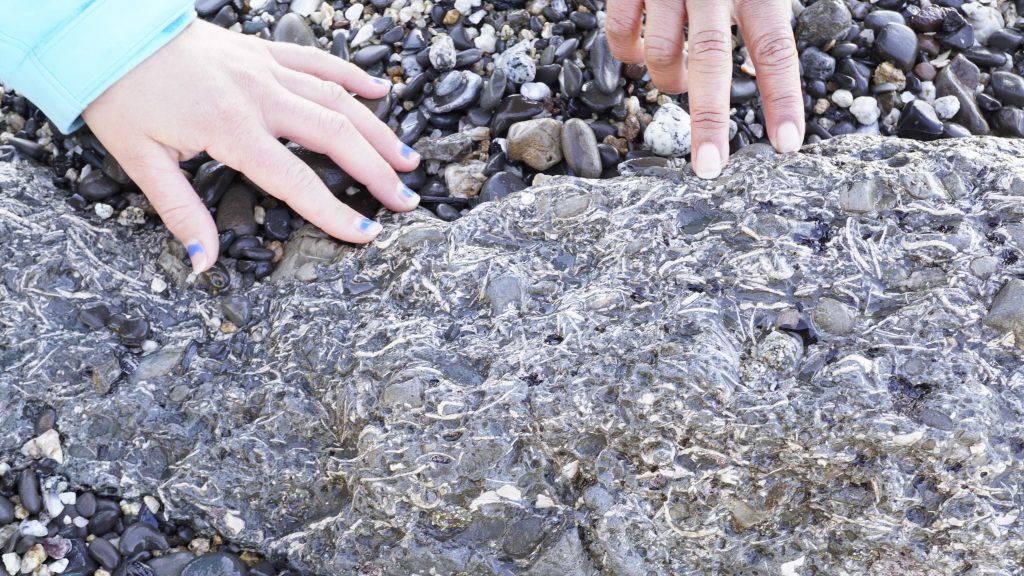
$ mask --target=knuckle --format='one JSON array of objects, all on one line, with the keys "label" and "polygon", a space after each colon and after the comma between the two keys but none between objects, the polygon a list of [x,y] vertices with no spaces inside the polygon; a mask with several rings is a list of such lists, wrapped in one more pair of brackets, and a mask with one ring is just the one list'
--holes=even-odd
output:
[{"label": "knuckle", "polygon": [[325,102],[330,103],[339,102],[347,96],[347,92],[337,83],[328,81],[321,81],[320,89],[321,95]]},{"label": "knuckle", "polygon": [[752,44],[753,49],[752,58],[760,74],[763,68],[765,73],[777,73],[796,65],[798,55],[794,39],[791,34],[780,31],[772,30],[756,36]]},{"label": "knuckle", "polygon": [[639,14],[629,11],[621,11],[609,12],[606,16],[605,25],[606,33],[609,39],[613,41],[622,41],[629,40],[634,32],[639,29],[641,23]]},{"label": "knuckle", "polygon": [[681,60],[682,56],[682,47],[679,39],[669,37],[663,34],[650,32],[644,37],[645,45],[645,58],[648,63],[656,67],[663,66],[670,66]]},{"label": "knuckle", "polygon": [[346,134],[350,128],[350,124],[347,118],[340,114],[325,108],[323,108],[316,113],[316,123],[317,129],[324,133],[340,136]]},{"label": "knuckle", "polygon": [[692,112],[691,117],[691,125],[694,130],[709,131],[718,130],[728,127],[729,116],[724,112],[716,110],[702,109],[697,109]]},{"label": "knuckle", "polygon": [[174,233],[182,233],[189,223],[195,220],[195,213],[192,206],[186,203],[178,201],[174,201],[164,206],[163,206],[159,212],[160,217],[166,227]]},{"label": "knuckle", "polygon": [[732,44],[731,37],[719,30],[704,30],[696,33],[690,40],[690,54],[694,67],[698,67],[704,64],[709,66],[720,67],[722,62],[729,59],[732,51]]}]

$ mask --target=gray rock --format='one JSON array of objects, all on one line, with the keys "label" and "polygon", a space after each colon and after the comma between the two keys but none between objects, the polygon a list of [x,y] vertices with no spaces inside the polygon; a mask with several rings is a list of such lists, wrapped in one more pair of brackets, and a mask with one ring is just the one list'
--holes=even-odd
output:
[{"label": "gray rock", "polygon": [[455,67],[457,57],[454,42],[450,36],[446,34],[439,34],[434,36],[428,54],[431,65],[439,71],[445,71],[450,70]]},{"label": "gray rock", "polygon": [[[158,227],[97,226],[51,186],[52,171],[18,161],[0,164],[4,209],[0,213],[0,458],[18,471],[29,462],[20,452],[43,406],[55,409],[66,461],[56,468],[76,485],[118,489],[127,497],[159,493],[169,516],[287,561],[301,574],[601,574],[733,574],[759,571],[774,573],[803,555],[818,573],[909,573],[921,565],[938,574],[1016,572],[1024,539],[1013,490],[1024,482],[1021,455],[1024,368],[1015,341],[1001,337],[1021,326],[1024,266],[1001,230],[1021,220],[1006,190],[1024,176],[1024,142],[996,138],[924,142],[840,137],[788,154],[737,154],[719,181],[704,182],[677,168],[665,179],[634,177],[598,181],[559,177],[478,207],[449,224],[423,210],[379,216],[386,230],[368,247],[345,246],[303,227],[286,243],[285,275],[228,292],[254,304],[249,328],[229,335],[216,325],[220,301],[175,276],[159,296],[148,290],[156,257],[176,243]],[[139,369],[113,333],[72,323],[79,308],[97,301],[147,319],[163,349],[184,349],[176,366],[96,393],[87,368],[121,357],[128,373]],[[838,198],[856,182],[876,179],[892,187],[870,212],[844,212]],[[900,177],[933,173],[949,193],[912,196]],[[987,280],[973,274],[972,261],[996,258]],[[827,316],[828,298],[846,304]]]},{"label": "gray rock", "polygon": [[292,43],[307,46],[316,46],[316,38],[312,30],[304,18],[294,13],[287,13],[276,24],[273,31],[273,37],[274,41]]},{"label": "gray rock", "polygon": [[566,162],[576,175],[585,178],[599,178],[602,171],[602,165],[596,137],[592,129],[582,120],[573,118],[566,121],[561,130],[561,146]]},{"label": "gray rock", "polygon": [[836,300],[829,298],[822,298],[815,307],[812,316],[815,323],[819,329],[830,334],[839,335],[846,335],[852,332],[856,323],[856,313],[850,307]]},{"label": "gray rock", "polygon": [[817,47],[822,48],[830,42],[838,39],[845,35],[852,23],[852,16],[844,1],[840,0],[820,0],[802,11],[798,17],[796,30],[797,38]]},{"label": "gray rock", "polygon": [[421,138],[414,147],[424,160],[435,160],[449,162],[461,160],[471,151],[473,144],[471,137],[462,131],[448,136],[433,138]]},{"label": "gray rock", "polygon": [[955,116],[954,120],[968,129],[974,135],[987,135],[990,131],[990,127],[979,107],[974,96],[974,89],[978,86],[980,72],[976,66],[961,55],[957,55],[948,66],[941,70],[935,80],[936,93],[938,97],[955,96],[960,104],[960,108]]}]

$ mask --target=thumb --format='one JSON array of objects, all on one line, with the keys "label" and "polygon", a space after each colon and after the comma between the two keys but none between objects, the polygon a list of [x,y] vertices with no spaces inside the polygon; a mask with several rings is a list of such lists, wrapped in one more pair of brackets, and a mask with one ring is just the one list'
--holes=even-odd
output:
[{"label": "thumb", "polygon": [[151,142],[139,143],[121,167],[141,189],[168,229],[186,247],[195,274],[204,271],[215,263],[219,247],[219,242],[215,223],[209,212],[178,167],[177,154],[155,142]]}]

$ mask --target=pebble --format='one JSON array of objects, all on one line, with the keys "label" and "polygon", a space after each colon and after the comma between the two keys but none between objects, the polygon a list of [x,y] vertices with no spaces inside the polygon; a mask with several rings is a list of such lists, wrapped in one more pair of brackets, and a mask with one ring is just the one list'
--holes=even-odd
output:
[{"label": "pebble", "polygon": [[583,120],[574,118],[566,121],[561,127],[561,142],[562,152],[566,162],[576,175],[583,178],[599,178],[602,172],[602,163],[597,141],[593,131]]},{"label": "pebble", "polygon": [[98,202],[106,200],[121,191],[122,186],[99,170],[93,170],[80,181],[78,188],[78,193],[91,202]]},{"label": "pebble", "polygon": [[1024,78],[1011,72],[1001,71],[994,71],[990,77],[990,85],[996,98],[1004,105],[1017,106],[1019,107],[1024,106]]},{"label": "pebble", "polygon": [[674,158],[684,156],[690,152],[691,144],[691,127],[689,114],[682,108],[672,103],[666,103],[660,107],[654,116],[653,120],[644,132],[644,142],[651,151],[658,156]]},{"label": "pebble", "polygon": [[216,217],[217,232],[233,231],[236,237],[255,234],[258,229],[255,221],[254,210],[256,203],[256,194],[248,185],[237,183],[229,187],[218,204],[218,209]]},{"label": "pebble", "polygon": [[546,118],[521,122],[514,124],[509,128],[508,137],[508,155],[510,159],[524,162],[536,171],[544,171],[562,161],[563,157],[561,143],[561,137],[562,123],[554,119]]},{"label": "pebble", "polygon": [[21,505],[31,514],[38,514],[42,508],[42,498],[38,478],[33,470],[26,468],[19,474],[17,485],[19,498],[21,499]]},{"label": "pebble", "polygon": [[544,108],[542,104],[527,99],[519,95],[512,95],[503,99],[496,109],[490,127],[491,137],[501,137],[505,136],[510,126],[518,122],[534,118],[544,112]]},{"label": "pebble", "polygon": [[520,89],[520,94],[526,98],[539,102],[543,101],[551,96],[552,92],[549,86],[540,82],[527,82],[522,85]]},{"label": "pebble", "polygon": [[276,24],[273,31],[273,40],[279,42],[286,42],[306,46],[317,46],[316,38],[312,30],[306,22],[300,15],[293,13],[287,13]]},{"label": "pebble", "polygon": [[246,565],[235,555],[222,552],[215,552],[195,558],[182,569],[180,576],[248,576],[249,571]]},{"label": "pebble", "polygon": [[96,537],[89,543],[88,547],[89,555],[97,562],[107,570],[112,570],[116,568],[121,561],[121,555],[115,547],[107,540],[101,537]]},{"label": "pebble", "polygon": [[450,70],[455,67],[457,56],[455,46],[451,37],[446,34],[439,34],[433,37],[429,51],[429,62],[437,71],[445,71]]},{"label": "pebble", "polygon": [[14,506],[8,499],[1,495],[0,496],[0,526],[10,524],[15,518]]},{"label": "pebble", "polygon": [[842,89],[838,89],[832,94],[831,99],[833,103],[841,108],[848,108],[853,104],[854,98],[850,91]]},{"label": "pebble", "polygon": [[605,94],[610,94],[618,90],[622,64],[613,56],[605,33],[601,32],[596,37],[591,48],[589,56],[588,67],[598,88]]},{"label": "pebble", "polygon": [[988,312],[982,321],[984,325],[998,330],[1002,332],[1013,332],[1016,337],[1018,346],[1024,345],[1024,281],[1014,278],[1005,283],[995,296]]},{"label": "pebble", "polygon": [[840,0],[820,0],[802,11],[797,18],[796,36],[799,40],[820,48],[844,36],[852,24],[852,16],[844,1]]},{"label": "pebble", "polygon": [[495,69],[503,72],[510,83],[514,84],[521,84],[532,81],[536,75],[537,65],[530,53],[533,45],[533,41],[522,41],[508,49],[495,59]]},{"label": "pebble", "polygon": [[875,98],[868,96],[863,96],[855,99],[850,107],[850,111],[861,125],[870,125],[877,121],[881,115],[881,111]]},{"label": "pebble", "polygon": [[904,71],[908,71],[917,63],[918,51],[918,42],[916,34],[907,26],[897,23],[891,23],[884,26],[875,41],[874,48],[880,60],[891,62]]},{"label": "pebble", "polygon": [[831,298],[822,298],[815,307],[811,316],[816,326],[824,332],[835,335],[846,335],[852,333],[856,324],[856,316],[854,310],[845,304]]},{"label": "pebble", "polygon": [[932,104],[938,117],[944,120],[948,120],[954,118],[959,111],[960,107],[960,103],[957,97],[951,95],[935,99]]},{"label": "pebble", "polygon": [[527,186],[526,182],[518,176],[510,172],[503,171],[490,176],[483,185],[479,194],[480,200],[484,202],[496,201],[512,193],[524,190]]},{"label": "pebble", "polygon": [[486,179],[484,175],[485,164],[478,160],[470,160],[465,162],[449,164],[444,170],[444,179],[451,196],[464,198],[477,196]]},{"label": "pebble", "polygon": [[929,104],[920,100],[914,100],[905,107],[898,123],[897,130],[901,136],[920,140],[931,140],[940,136],[943,131],[943,126],[933,107]]}]

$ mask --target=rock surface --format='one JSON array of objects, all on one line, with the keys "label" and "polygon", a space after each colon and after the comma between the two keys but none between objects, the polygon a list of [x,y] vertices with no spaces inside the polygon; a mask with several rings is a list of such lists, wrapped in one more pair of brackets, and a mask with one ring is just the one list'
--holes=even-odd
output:
[{"label": "rock surface", "polygon": [[[286,259],[314,253],[301,284],[284,275],[229,294],[252,304],[247,327],[223,321],[223,301],[187,282],[181,251],[161,227],[126,228],[68,208],[44,171],[0,161],[0,263],[0,458],[15,472],[27,463],[20,448],[36,435],[31,422],[49,407],[56,411],[65,463],[52,466],[79,484],[160,496],[170,514],[189,518],[241,544],[286,557],[303,574],[600,574],[1011,573],[1024,562],[1024,527],[1019,519],[1024,478],[1024,364],[1012,332],[1024,324],[1018,277],[1024,272],[1024,143],[996,138],[929,143],[843,137],[782,157],[753,146],[739,153],[716,182],[662,168],[665,178],[634,177],[600,181],[556,178],[478,208],[451,225],[421,211],[382,217],[386,232],[369,248],[353,248],[302,232],[285,245]],[[126,349],[113,331],[84,324],[77,312],[99,301],[114,314],[147,318],[155,346]],[[101,395],[89,374],[115,357],[124,373]],[[159,294],[149,290],[155,276],[168,284]]]}]

